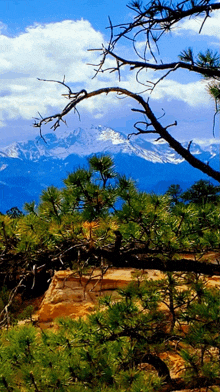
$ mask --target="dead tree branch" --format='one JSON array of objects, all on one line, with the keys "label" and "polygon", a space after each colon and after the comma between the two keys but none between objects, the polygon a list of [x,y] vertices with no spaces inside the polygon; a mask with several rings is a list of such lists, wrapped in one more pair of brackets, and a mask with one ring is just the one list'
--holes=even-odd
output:
[{"label": "dead tree branch", "polygon": [[208,17],[210,17],[213,11],[220,9],[220,4],[212,2],[208,0],[193,1],[187,0],[178,3],[171,1],[168,3],[163,2],[160,0],[155,0],[142,7],[138,2],[132,2],[134,3],[127,7],[136,13],[136,15],[131,23],[125,23],[113,26],[110,28],[119,29],[119,32],[115,34],[115,38],[111,40],[111,50],[114,49],[118,41],[122,38],[127,38],[131,39],[129,34],[137,30],[133,37],[133,41],[137,40],[137,36],[143,32],[146,34],[146,43],[152,55],[153,53],[152,44],[156,45],[162,35],[169,31],[180,21],[186,18],[198,17],[201,16],[203,20],[199,29],[198,33],[201,33],[203,27]]},{"label": "dead tree branch", "polygon": [[182,61],[163,64],[150,63],[146,61],[138,61],[130,60],[123,58],[119,56],[113,52],[107,49],[104,49],[105,53],[105,56],[109,55],[114,58],[120,64],[125,66],[128,65],[130,66],[130,70],[141,69],[152,69],[157,71],[160,70],[169,70],[166,74],[161,77],[160,80],[164,79],[171,71],[175,71],[179,68],[185,69],[205,76],[212,77],[220,77],[220,69],[216,69],[216,67],[211,68],[209,67],[201,67],[201,66],[188,63]]},{"label": "dead tree branch", "polygon": [[[108,88],[103,88],[90,92],[83,90],[77,93],[70,93],[70,101],[65,107],[62,112],[39,120],[39,122],[35,122],[34,126],[40,128],[41,131],[42,126],[54,121],[53,125],[50,127],[55,131],[60,125],[60,121],[65,122],[63,118],[73,110],[83,101],[103,94],[107,95],[111,93],[115,93],[119,96],[123,96],[128,97],[134,100],[142,106],[142,110],[147,118],[149,119],[153,129],[151,132],[158,134],[159,138],[163,139],[180,155],[191,165],[216,180],[220,182],[220,173],[209,166],[191,154],[189,150],[181,145],[166,129],[172,125],[164,127],[159,121],[156,117],[151,108],[147,99],[147,101],[140,95],[132,92],[126,89],[119,87],[106,87]],[[141,133],[148,133],[148,129],[144,132],[142,129]],[[176,121],[173,125],[177,125]]]}]

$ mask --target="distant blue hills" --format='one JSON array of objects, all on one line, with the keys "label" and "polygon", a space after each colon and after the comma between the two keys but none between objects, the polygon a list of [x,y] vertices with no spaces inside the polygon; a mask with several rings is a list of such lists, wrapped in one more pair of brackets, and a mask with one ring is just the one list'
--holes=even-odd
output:
[{"label": "distant blue hills", "polygon": [[[141,137],[134,137],[129,140],[121,133],[106,127],[99,126],[86,129],[79,128],[69,132],[64,132],[59,137],[55,132],[45,135],[46,144],[40,137],[24,142],[16,142],[7,147],[0,149],[0,210],[3,214],[9,209],[16,206],[21,209],[25,202],[29,202],[35,200],[37,204],[42,190],[52,185],[63,188],[63,181],[70,172],[88,164],[88,158],[94,154],[108,154],[113,157],[116,171],[134,179],[139,189],[148,192],[163,194],[171,184],[179,184],[184,191],[201,178],[216,182],[192,167],[173,151],[166,143],[150,142]],[[199,144],[191,143],[191,152],[217,170],[219,169],[219,144]]]}]

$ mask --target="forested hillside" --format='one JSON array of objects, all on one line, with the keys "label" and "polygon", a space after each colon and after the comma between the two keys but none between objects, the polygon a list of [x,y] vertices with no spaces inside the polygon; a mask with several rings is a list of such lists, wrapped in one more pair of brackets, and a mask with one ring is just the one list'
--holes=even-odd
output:
[{"label": "forested hillside", "polygon": [[[153,162],[181,163],[206,176],[183,192],[178,183],[172,183],[163,195],[138,191],[133,180],[116,172],[111,156],[90,156],[88,167],[81,167],[67,175],[62,188],[44,183],[43,171],[47,173],[47,151],[37,143],[16,144],[1,152],[0,169],[2,173],[1,192],[8,187],[8,197],[11,204],[11,187],[22,197],[24,189],[37,196],[43,187],[39,203],[27,198],[23,213],[16,204],[0,217],[0,391],[5,392],[154,392],[188,391],[215,392],[220,391],[220,183],[217,142],[211,147],[211,137],[217,137],[217,123],[220,110],[220,57],[216,47],[215,33],[219,36],[219,17],[220,3],[209,0],[152,0],[148,2],[133,0],[128,4],[129,12],[114,25],[109,17],[109,38],[107,43],[104,34],[93,41],[98,47],[89,48],[90,58],[84,51],[92,30],[87,20],[84,25],[87,35],[81,30],[76,34],[71,33],[68,20],[66,34],[76,46],[66,46],[61,30],[52,30],[58,45],[52,46],[47,24],[27,28],[12,45],[12,33],[3,42],[2,72],[12,81],[1,94],[3,101],[0,123],[4,127],[8,119],[29,118],[33,106],[39,104],[38,117],[33,120],[40,139],[45,144],[44,129],[55,131],[63,124],[67,125],[67,119],[70,114],[76,114],[79,120],[89,105],[97,120],[112,104],[113,112],[120,101],[126,97],[127,106],[119,106],[114,115],[117,122],[123,110],[122,122],[127,125],[127,113],[131,111],[134,127],[126,140],[116,133],[92,129],[89,137],[80,139],[81,130],[72,135],[68,148],[71,156],[78,142],[80,160],[90,144],[90,153],[100,153],[100,139],[106,151],[128,152],[128,160],[122,160],[128,167],[138,162],[136,169],[147,173],[149,181],[161,169],[153,168]],[[57,320],[57,328],[52,331],[43,330],[32,316],[35,309],[29,302],[44,295],[56,271],[65,274],[67,269],[80,281],[89,279],[96,270],[102,277],[112,267],[135,269],[132,282],[118,291],[117,295],[102,296],[96,309],[86,318]],[[206,121],[202,95],[207,93],[213,104],[213,113],[210,125],[203,127],[202,121]],[[52,144],[51,156],[56,160],[58,154],[65,156],[68,150],[49,133]],[[203,151],[194,144],[195,135],[199,139],[209,138],[208,147]],[[85,70],[85,62],[93,66],[95,80],[89,82]],[[148,279],[148,269],[160,271],[159,279]],[[154,149],[157,142],[165,143],[164,157]],[[175,37],[182,45],[174,48],[169,39],[175,29]],[[152,162],[150,166],[141,167],[139,156]],[[37,29],[41,34],[28,42],[28,35]],[[58,60],[69,81],[64,77],[60,80],[60,68],[56,67]],[[195,105],[195,96],[201,112],[189,110]],[[147,136],[155,140],[149,149],[148,141],[141,138]],[[60,101],[56,97],[56,87],[62,88]],[[136,136],[141,137],[136,145],[128,140]],[[44,43],[39,46],[38,41],[45,31]],[[23,61],[20,60],[23,45],[26,49]],[[17,322],[21,319],[28,319],[23,327]],[[66,171],[72,164],[72,158],[66,162]],[[7,56],[9,52],[13,54],[14,65]],[[203,34],[203,30],[210,40],[199,39]],[[138,154],[138,161],[133,159],[134,149]],[[28,159],[32,162],[30,171],[26,165]],[[38,157],[40,164],[37,172],[35,162]],[[183,143],[184,137],[188,131],[187,143]],[[166,111],[162,106],[161,96],[166,106]],[[61,170],[58,162],[55,173]],[[57,57],[55,62],[50,62],[53,56]],[[215,184],[203,179],[211,178]],[[189,38],[194,47],[188,46]],[[14,75],[22,84],[15,82]],[[41,180],[37,186],[37,175]],[[98,143],[94,143],[96,133]]]},{"label": "forested hillside", "polygon": [[[10,328],[7,334],[3,329],[1,335],[0,364],[0,391],[26,391],[81,391],[85,389],[89,391],[171,391],[220,385],[219,352],[219,311],[220,299],[218,290],[208,286],[208,276],[220,274],[220,224],[220,188],[202,180],[183,193],[178,185],[172,185],[163,196],[138,192],[133,181],[114,172],[114,164],[110,156],[94,156],[90,159],[88,168],[80,168],[65,179],[63,189],[58,189],[52,186],[42,192],[40,205],[36,206],[34,202],[24,205],[27,213],[23,214],[15,207],[0,216],[0,232],[1,326]],[[24,303],[27,298],[38,296],[45,291],[55,270],[70,268],[80,276],[88,274],[91,269],[100,268],[103,272],[111,267],[133,267],[138,270],[134,282],[126,289],[120,291],[121,298],[117,303],[109,297],[102,300],[99,310],[84,321],[62,320],[57,334],[42,332],[41,337],[35,327],[11,327],[19,317],[21,311],[16,303],[17,295]],[[178,357],[183,363],[178,377],[173,378],[169,355]],[[145,269],[158,269],[164,272],[164,278],[154,282],[146,279]],[[25,316],[31,315],[29,308]],[[212,260],[208,257],[212,251]]]}]

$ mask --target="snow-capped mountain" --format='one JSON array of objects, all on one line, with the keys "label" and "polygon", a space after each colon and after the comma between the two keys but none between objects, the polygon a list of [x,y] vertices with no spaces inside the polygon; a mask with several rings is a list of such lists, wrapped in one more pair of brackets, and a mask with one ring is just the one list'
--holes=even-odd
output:
[{"label": "snow-capped mountain", "polygon": [[100,127],[92,127],[86,130],[79,128],[76,130],[69,132],[64,132],[62,136],[58,137],[56,133],[52,133],[48,134],[44,137],[45,141],[39,137],[32,141],[14,143],[0,151],[0,155],[13,158],[24,159],[36,162],[43,157],[63,160],[73,154],[83,157],[93,154],[109,152],[114,155],[120,153],[131,155],[133,154],[148,161],[156,163],[179,163],[183,161],[169,148],[159,151],[158,150],[158,146],[139,138],[136,142],[134,137],[131,141],[124,135],[109,128],[98,126]]},{"label": "snow-capped mountain", "polygon": [[[124,135],[112,129],[100,126],[89,129],[77,129],[69,132],[57,133],[51,133],[44,136],[44,140],[39,137],[33,140],[14,143],[7,147],[0,149],[0,211],[4,212],[13,206],[21,208],[24,202],[34,200],[38,201],[41,190],[52,184],[59,187],[63,186],[62,180],[71,172],[81,165],[86,165],[88,157],[94,154],[110,154],[114,159],[117,171],[135,179],[139,188],[147,191],[164,192],[171,183],[179,183],[184,189],[195,181],[205,177],[198,170],[194,169],[169,147],[166,143],[145,141],[144,137],[133,137],[129,139]],[[191,152],[217,169],[219,168],[219,152],[217,144],[203,145],[192,143],[190,147]]]}]

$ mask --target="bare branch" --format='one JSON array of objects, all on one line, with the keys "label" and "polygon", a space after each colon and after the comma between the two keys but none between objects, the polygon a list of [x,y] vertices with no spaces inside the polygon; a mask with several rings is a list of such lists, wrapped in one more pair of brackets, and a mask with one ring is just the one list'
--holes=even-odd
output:
[{"label": "bare branch", "polygon": [[[136,29],[145,29],[147,38],[148,47],[151,48],[151,38],[156,45],[156,43],[164,32],[171,30],[174,25],[181,20],[194,16],[197,17],[201,15],[206,14],[199,31],[200,33],[211,11],[220,9],[220,3],[212,3],[208,0],[204,1],[200,1],[196,4],[189,1],[185,1],[179,4],[177,4],[171,1],[169,6],[166,5],[159,0],[149,3],[148,7],[143,7],[143,10],[138,10],[132,7],[130,8],[137,13],[137,15],[132,23],[126,23],[114,27],[119,27],[122,31],[118,33],[112,43],[113,48],[121,38],[127,36],[128,34]],[[153,36],[151,32],[156,32],[159,36]]]},{"label": "bare branch", "polygon": [[138,109],[134,108],[132,108],[131,111],[138,112],[144,114],[145,114],[145,111],[143,110]]},{"label": "bare branch", "polygon": [[[126,89],[119,87],[109,87],[96,90],[89,93],[85,90],[82,90],[77,93],[70,94],[70,102],[66,106],[61,113],[50,116],[40,120],[39,122],[33,125],[40,128],[51,121],[56,120],[50,129],[56,130],[60,125],[60,121],[63,121],[63,117],[64,117],[73,110],[75,110],[76,106],[86,99],[87,99],[104,94],[107,95],[110,93],[115,93],[119,95],[123,95],[125,97],[129,97],[135,101],[142,106],[145,116],[150,120],[150,124],[153,128],[153,132],[158,134],[160,138],[164,139],[170,146],[172,148],[194,167],[200,170],[204,173],[210,176],[215,180],[220,181],[220,173],[212,168],[208,165],[201,161],[193,155],[185,148],[174,138],[173,138],[166,129],[171,126],[177,125],[177,123],[163,127],[154,114],[151,109],[149,105],[149,101],[144,99],[141,95],[134,93]],[[146,131],[151,133],[152,131]]]},{"label": "bare branch", "polygon": [[[69,96],[72,94],[73,94],[69,86],[64,83],[65,81],[65,76],[64,74],[63,82],[54,80],[49,80],[37,78],[37,80],[42,81],[57,83],[62,85],[68,89],[69,91],[68,97]],[[65,95],[67,94],[63,95],[63,96],[67,96]]]},{"label": "bare branch", "polygon": [[190,148],[193,141],[192,140],[188,143],[187,150],[190,151]]},{"label": "bare branch", "polygon": [[152,93],[156,86],[164,79],[172,72],[176,71],[180,66],[178,62],[175,67],[172,69],[171,69],[165,74],[156,81],[158,82],[154,82],[148,81],[148,83],[152,83],[153,85],[152,90],[151,88],[151,93]]},{"label": "bare branch", "polygon": [[169,124],[167,127],[166,125],[166,129],[173,126],[177,126],[177,121],[173,122],[175,123]]},{"label": "bare branch", "polygon": [[129,141],[132,136],[137,136],[141,134],[156,134],[158,133],[154,130],[148,130],[150,131],[144,130],[140,130],[142,129],[136,128],[137,130],[139,129],[139,131],[135,133],[136,132],[129,133],[127,137]]},{"label": "bare branch", "polygon": [[209,17],[210,17],[209,13],[210,9],[207,9],[206,11],[206,15],[203,21],[199,30],[199,35],[202,31],[203,27],[205,23],[208,18]]},{"label": "bare branch", "polygon": [[135,61],[125,59],[121,57],[110,51],[105,50],[106,55],[107,53],[114,58],[124,65],[130,65],[130,70],[139,69],[144,69],[162,70],[169,69],[170,71],[162,77],[162,79],[168,75],[171,71],[174,71],[180,68],[195,72],[205,76],[214,77],[220,77],[220,69],[216,69],[216,67],[210,68],[212,67],[202,67],[197,65],[189,64],[185,62],[179,61],[181,62],[175,62],[163,64],[157,64],[145,62]]}]

